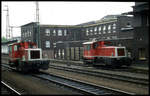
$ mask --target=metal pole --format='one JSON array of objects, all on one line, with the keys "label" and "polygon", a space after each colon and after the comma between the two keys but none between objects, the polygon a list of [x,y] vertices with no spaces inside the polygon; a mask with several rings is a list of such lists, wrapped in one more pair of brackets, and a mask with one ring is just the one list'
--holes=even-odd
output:
[{"label": "metal pole", "polygon": [[10,39],[10,35],[9,22],[9,10],[8,5],[6,5],[4,6],[8,8],[7,9],[2,11],[7,11],[6,20],[6,39]]},{"label": "metal pole", "polygon": [[39,48],[41,48],[40,39],[40,28],[39,15],[39,5],[37,1],[36,2],[36,17],[37,29],[37,44]]}]

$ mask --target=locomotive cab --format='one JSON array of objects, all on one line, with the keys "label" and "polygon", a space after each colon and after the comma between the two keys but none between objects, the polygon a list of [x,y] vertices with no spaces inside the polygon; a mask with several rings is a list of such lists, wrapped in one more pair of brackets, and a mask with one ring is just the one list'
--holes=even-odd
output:
[{"label": "locomotive cab", "polygon": [[83,53],[83,61],[85,64],[89,63],[95,65],[107,65],[120,66],[125,65],[129,66],[131,64],[131,60],[128,56],[127,58],[126,48],[123,46],[113,46],[112,47],[111,42],[105,41],[106,42],[102,41],[90,41],[92,42],[87,42],[83,43],[84,50]]},{"label": "locomotive cab", "polygon": [[41,48],[37,48],[36,44],[32,42],[19,42],[21,43],[16,43],[9,45],[9,58],[10,56],[9,65],[12,67],[18,68],[16,69],[23,72],[26,72],[30,70],[32,71],[33,70],[37,70],[41,69],[45,70],[48,69],[49,61],[50,60],[43,59],[42,55],[42,51]]}]

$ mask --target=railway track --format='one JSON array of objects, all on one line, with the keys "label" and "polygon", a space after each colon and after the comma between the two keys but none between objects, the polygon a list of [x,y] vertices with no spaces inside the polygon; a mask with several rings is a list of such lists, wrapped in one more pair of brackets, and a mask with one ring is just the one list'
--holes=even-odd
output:
[{"label": "railway track", "polygon": [[11,95],[9,94],[14,95],[21,95],[23,94],[17,91],[13,88],[7,84],[5,82],[1,81],[1,94],[4,95]]},{"label": "railway track", "polygon": [[[61,76],[59,76],[43,72],[41,72],[37,74],[32,74],[32,76],[42,79],[58,84],[65,87],[68,87],[75,90],[85,94],[98,95],[104,95],[108,94],[119,95],[133,95],[136,93],[132,93],[116,89],[103,86],[100,86],[90,83],[84,81],[76,80],[72,78],[68,78]],[[9,66],[8,68],[10,68]]]},{"label": "railway track", "polygon": [[109,73],[94,71],[92,71],[80,69],[76,67],[76,68],[67,67],[54,65],[55,64],[50,64],[49,67],[52,68],[62,70],[73,72],[77,73],[90,75],[93,76],[102,77],[110,79],[118,80],[132,83],[144,85],[148,85],[149,84],[149,80],[145,78],[139,78],[135,76],[131,77],[131,76],[120,75],[113,73]]},{"label": "railway track", "polygon": [[93,71],[85,70],[77,68],[73,68],[60,66],[50,64],[50,66],[48,67],[52,68],[62,70],[73,72],[83,74],[90,75],[91,76],[102,77],[106,78],[111,79],[122,81],[133,83],[138,84],[144,85],[148,85],[149,84],[149,80],[148,79],[135,77],[121,75],[109,73],[101,72]]},{"label": "railway track", "polygon": [[[118,80],[127,82],[136,83],[134,84],[148,85],[149,84],[149,80],[144,78],[140,78],[133,76],[135,77],[121,75],[109,73],[94,71],[92,71],[80,69],[76,67],[76,68],[67,67],[54,65],[50,64],[49,67],[52,68],[62,70],[73,72],[77,73],[90,75],[93,76],[102,77],[110,79]],[[4,66],[6,66],[5,64]]]},{"label": "railway track", "polygon": [[[114,68],[107,66],[109,67],[101,66],[97,66],[96,68],[96,66],[93,68],[101,70],[105,70],[118,71],[124,71],[132,73],[138,73],[145,74],[149,74],[147,71],[143,70],[141,70],[135,69],[131,67],[132,68],[128,67]],[[51,63],[60,63],[66,65],[75,66],[88,67],[88,66],[91,67],[89,66],[94,67],[92,65],[88,65],[80,64],[81,63],[77,64],[79,63],[73,64],[75,63],[71,64],[73,63],[68,64],[67,62],[67,64],[65,63],[60,62],[62,61],[54,62],[52,59]],[[8,56],[9,55],[3,55],[2,57],[3,59],[1,60],[6,60],[5,62],[9,63],[7,61],[9,59]]]},{"label": "railway track", "polygon": [[77,80],[71,78],[67,78],[62,76],[59,76],[43,72],[39,72],[42,74],[34,75],[33,76],[46,80],[47,80],[51,82],[53,82],[60,85],[66,86],[68,87],[84,93],[86,94],[95,95],[109,95],[107,94],[112,95],[134,95],[134,93],[131,93],[116,89],[110,88],[104,86],[100,86],[93,84],[83,81]]}]

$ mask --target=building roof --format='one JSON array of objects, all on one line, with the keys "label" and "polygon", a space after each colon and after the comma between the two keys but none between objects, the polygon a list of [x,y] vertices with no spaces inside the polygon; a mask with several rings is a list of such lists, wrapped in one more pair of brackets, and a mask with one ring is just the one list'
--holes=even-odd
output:
[{"label": "building roof", "polygon": [[31,24],[36,24],[38,22],[32,22],[25,24],[20,27],[22,27],[27,26]]},{"label": "building roof", "polygon": [[40,27],[79,27],[75,25],[48,25],[40,24]]}]

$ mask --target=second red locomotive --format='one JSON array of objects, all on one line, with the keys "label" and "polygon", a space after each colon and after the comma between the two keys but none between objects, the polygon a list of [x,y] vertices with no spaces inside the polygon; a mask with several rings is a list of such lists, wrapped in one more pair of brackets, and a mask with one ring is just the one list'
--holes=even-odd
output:
[{"label": "second red locomotive", "polygon": [[49,60],[43,59],[42,56],[42,52],[41,48],[37,48],[36,44],[32,42],[19,42],[21,43],[16,43],[9,45],[9,58],[10,56],[9,64],[11,67],[15,67],[18,70],[26,73],[26,72],[35,70],[38,71],[39,69],[43,69],[44,70],[48,69],[49,65]]},{"label": "second red locomotive", "polygon": [[111,66],[119,67],[123,65],[130,66],[132,62],[132,59],[128,57],[127,58],[126,48],[122,46],[107,46],[108,43],[112,43],[111,42],[105,41],[90,41],[92,42],[87,42],[83,43],[84,50],[83,55],[83,61],[85,64],[90,63],[92,63],[94,65],[99,64],[97,65],[103,64]]}]

